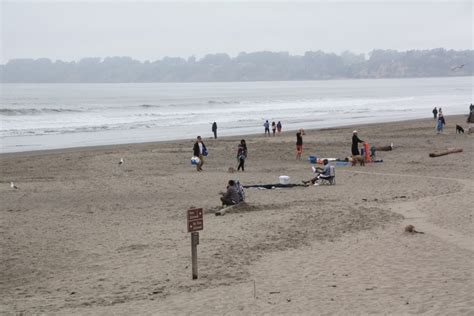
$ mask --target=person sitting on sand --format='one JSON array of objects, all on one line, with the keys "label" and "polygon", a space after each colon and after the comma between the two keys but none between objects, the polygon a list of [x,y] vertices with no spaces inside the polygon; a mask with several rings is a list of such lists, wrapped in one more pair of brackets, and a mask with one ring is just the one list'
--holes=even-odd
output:
[{"label": "person sitting on sand", "polygon": [[316,186],[319,185],[318,180],[327,178],[326,179],[331,177],[330,170],[330,165],[328,159],[324,159],[323,162],[323,168],[316,167],[315,169],[313,166],[313,172],[317,175],[313,178],[307,181],[301,181],[305,184],[309,184],[310,183]]},{"label": "person sitting on sand", "polygon": [[228,206],[237,204],[240,202],[240,198],[238,192],[235,181],[233,180],[229,180],[228,182],[227,191],[225,192],[221,192],[219,193],[223,196],[219,199],[221,199],[223,206]]}]

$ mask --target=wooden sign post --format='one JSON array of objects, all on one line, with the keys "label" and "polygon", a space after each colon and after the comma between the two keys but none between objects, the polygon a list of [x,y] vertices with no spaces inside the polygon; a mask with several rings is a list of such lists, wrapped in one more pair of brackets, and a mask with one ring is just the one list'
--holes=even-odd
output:
[{"label": "wooden sign post", "polygon": [[199,243],[199,230],[203,230],[203,211],[201,207],[197,209],[189,209],[187,212],[187,220],[188,230],[191,234],[191,243],[192,265],[192,279],[198,279],[197,251],[197,246]]}]

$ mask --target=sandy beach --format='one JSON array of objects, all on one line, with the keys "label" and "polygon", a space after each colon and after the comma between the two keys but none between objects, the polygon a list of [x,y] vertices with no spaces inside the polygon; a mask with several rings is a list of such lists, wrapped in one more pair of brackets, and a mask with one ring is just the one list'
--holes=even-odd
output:
[{"label": "sandy beach", "polygon": [[[153,314],[157,315],[288,314],[315,315],[342,314],[407,314],[474,315],[474,239],[472,198],[474,194],[473,135],[455,133],[455,123],[467,127],[465,116],[450,116],[444,134],[436,135],[433,119],[305,131],[303,161],[295,161],[295,131],[285,131],[275,138],[258,135],[245,136],[249,152],[245,172],[229,174],[228,167],[237,167],[235,152],[241,137],[212,138],[202,134],[210,153],[200,173],[190,164],[194,140],[70,149],[1,155],[0,258],[0,312],[7,314],[108,315]],[[218,192],[224,190],[228,180],[238,178],[244,185],[277,183],[279,175],[288,175],[292,184],[312,177],[308,155],[343,158],[350,155],[351,138],[354,127],[359,131],[359,137],[373,145],[394,145],[394,151],[377,153],[383,163],[336,167],[337,184],[272,190],[246,189],[247,205],[221,216],[213,215],[220,207]],[[192,281],[190,239],[186,224],[186,209],[201,206],[205,212],[198,250],[199,278]],[[435,158],[428,157],[431,151],[452,147],[463,148],[463,152]],[[404,227],[409,224],[425,234],[404,233]],[[11,180],[19,189],[10,188]],[[121,156],[126,163],[118,166]]]}]

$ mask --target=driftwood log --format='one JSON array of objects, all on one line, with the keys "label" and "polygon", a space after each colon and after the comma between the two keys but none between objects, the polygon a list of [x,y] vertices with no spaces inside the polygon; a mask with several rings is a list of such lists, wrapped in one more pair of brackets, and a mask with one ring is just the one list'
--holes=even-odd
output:
[{"label": "driftwood log", "polygon": [[388,146],[375,146],[375,150],[378,151],[392,151],[393,149],[394,148],[390,145]]},{"label": "driftwood log", "polygon": [[233,205],[227,206],[222,209],[215,212],[215,215],[218,216],[222,216],[226,214],[226,212],[228,212],[235,208],[240,204],[237,204]]},{"label": "driftwood log", "polygon": [[438,157],[454,153],[458,153],[463,152],[463,149],[461,148],[451,148],[453,149],[449,149],[442,151],[433,152],[428,155],[431,157]]}]

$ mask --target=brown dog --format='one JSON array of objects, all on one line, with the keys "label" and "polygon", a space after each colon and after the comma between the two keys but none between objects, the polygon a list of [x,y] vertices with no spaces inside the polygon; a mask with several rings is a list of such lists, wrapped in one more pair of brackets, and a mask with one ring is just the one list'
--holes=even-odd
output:
[{"label": "brown dog", "polygon": [[236,172],[235,168],[231,167],[228,168],[228,173],[235,173]]},{"label": "brown dog", "polygon": [[365,166],[365,162],[363,157],[360,155],[355,155],[357,156],[352,156],[352,166],[355,166],[357,163],[358,161],[360,164],[360,166]]},{"label": "brown dog", "polygon": [[424,232],[421,232],[414,229],[416,228],[412,225],[407,225],[405,228],[405,232],[410,233],[417,233],[424,234]]}]

